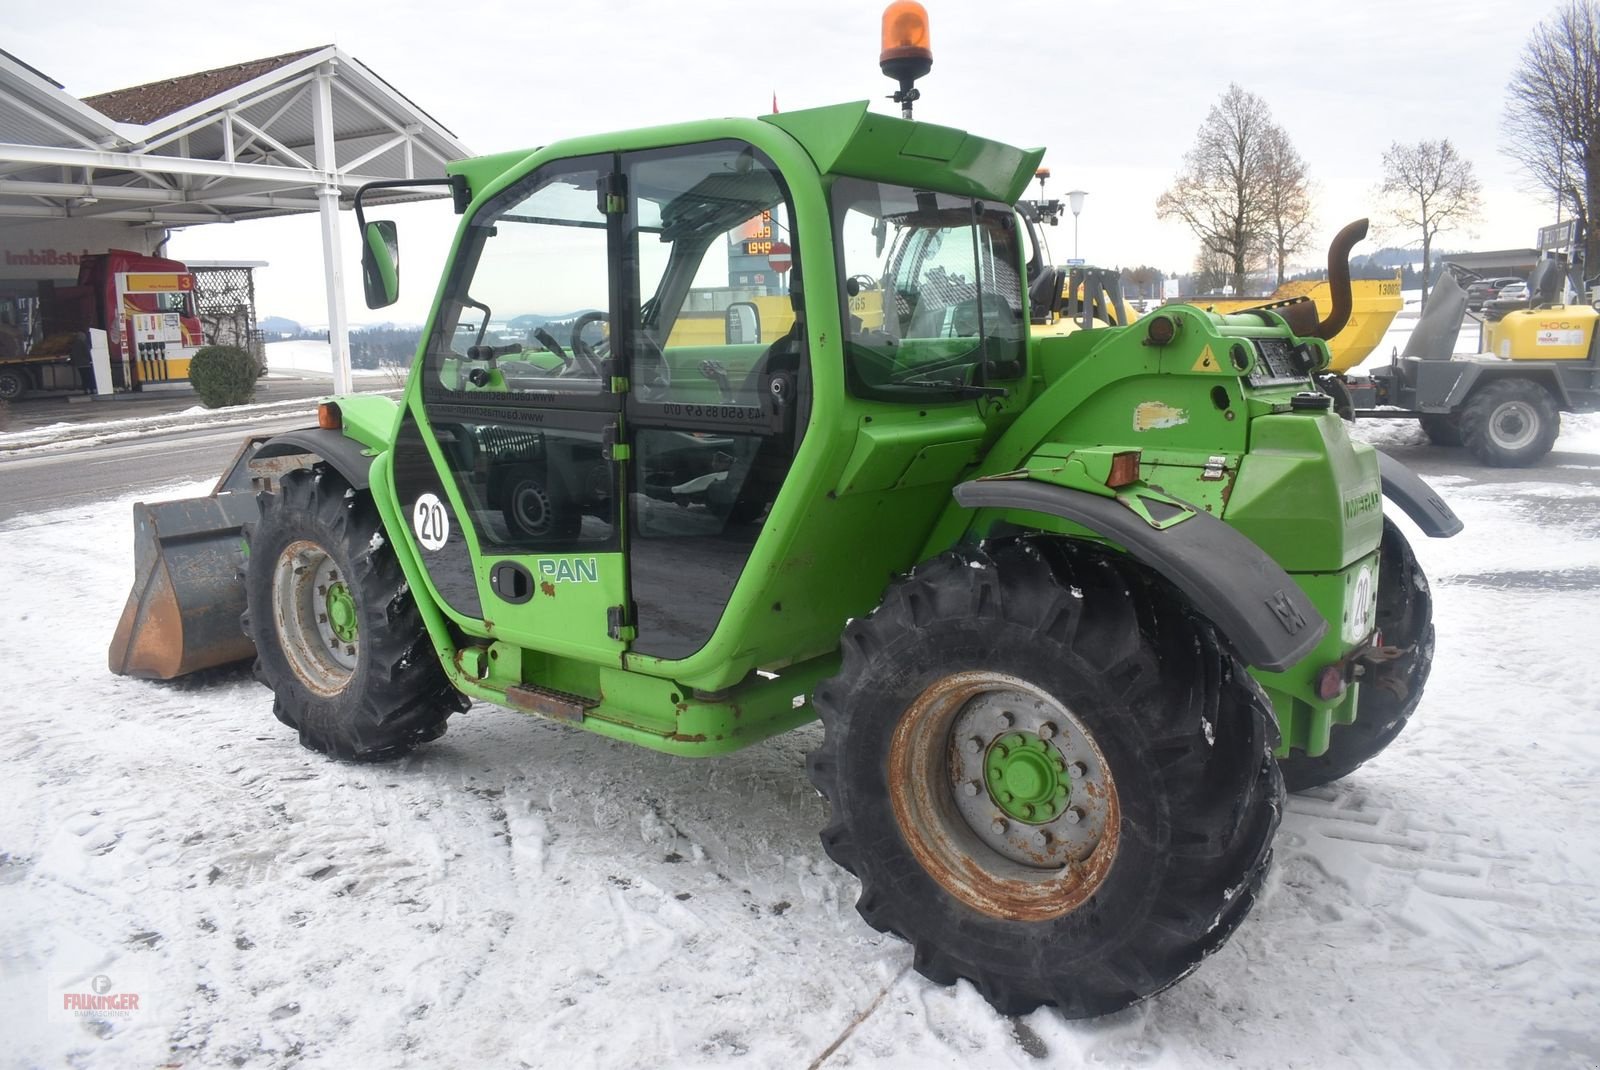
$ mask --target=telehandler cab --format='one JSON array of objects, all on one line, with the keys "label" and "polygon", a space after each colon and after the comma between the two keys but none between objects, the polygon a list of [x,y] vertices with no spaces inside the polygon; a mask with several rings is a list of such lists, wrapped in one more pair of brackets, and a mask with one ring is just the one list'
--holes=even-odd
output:
[{"label": "telehandler cab", "polygon": [[[1343,314],[1301,304],[1232,316],[1173,306],[1132,324],[1049,336],[1032,330],[1031,294],[1062,291],[1014,207],[1043,154],[852,105],[601,135],[451,165],[447,181],[463,219],[403,398],[339,397],[322,405],[318,427],[251,444],[211,499],[140,507],[140,573],[111,657],[114,670],[159,677],[238,657],[245,637],[214,635],[217,610],[235,599],[277,714],[307,746],[346,761],[388,759],[443,733],[449,717],[477,698],[681,756],[716,756],[820,717],[825,730],[808,772],[832,806],[824,849],[861,880],[861,916],[915,944],[915,967],[939,984],[966,978],[1003,1014],[1052,1003],[1071,1017],[1113,1012],[1176,983],[1233,933],[1262,889],[1285,791],[1342,777],[1391,742],[1418,703],[1433,654],[1429,588],[1400,529],[1382,515],[1385,494],[1435,537],[1461,525],[1419,478],[1349,437],[1313,381]],[[898,2],[885,14],[886,63],[908,112],[928,56],[920,6]],[[393,302],[399,278],[395,227],[367,219],[357,196],[370,304]],[[788,285],[749,265],[750,242],[782,242],[792,260]],[[243,564],[243,594],[194,577],[229,577]]]}]

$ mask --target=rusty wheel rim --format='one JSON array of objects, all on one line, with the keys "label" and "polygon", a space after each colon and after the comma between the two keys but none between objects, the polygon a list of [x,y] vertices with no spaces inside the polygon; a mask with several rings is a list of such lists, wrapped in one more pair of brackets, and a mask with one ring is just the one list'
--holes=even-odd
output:
[{"label": "rusty wheel rim", "polygon": [[359,635],[352,621],[338,617],[341,604],[353,609],[346,581],[328,552],[310,540],[296,540],[282,550],[275,565],[273,577],[273,602],[282,649],[293,672],[308,689],[328,698],[340,693],[351,679],[357,666]]},{"label": "rusty wheel rim", "polygon": [[995,672],[967,672],[948,675],[928,687],[903,713],[893,733],[889,763],[889,794],[899,829],[923,869],[956,899],[988,916],[1034,922],[1062,916],[1082,904],[1103,882],[1116,853],[1120,816],[1114,779],[1093,736],[1066,705],[1026,680]]}]

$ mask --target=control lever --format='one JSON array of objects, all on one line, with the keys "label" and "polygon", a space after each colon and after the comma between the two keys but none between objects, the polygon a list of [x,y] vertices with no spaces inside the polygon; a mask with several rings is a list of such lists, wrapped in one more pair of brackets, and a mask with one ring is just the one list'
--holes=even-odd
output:
[{"label": "control lever", "polygon": [[731,382],[724,365],[719,361],[707,359],[702,361],[699,366],[699,371],[703,377],[714,382],[718,385],[723,403],[731,404],[735,401],[735,397]]},{"label": "control lever", "polygon": [[500,346],[485,344],[478,344],[470,346],[467,351],[468,360],[479,360],[492,362],[500,356],[513,354],[522,352],[523,346],[514,343]]}]

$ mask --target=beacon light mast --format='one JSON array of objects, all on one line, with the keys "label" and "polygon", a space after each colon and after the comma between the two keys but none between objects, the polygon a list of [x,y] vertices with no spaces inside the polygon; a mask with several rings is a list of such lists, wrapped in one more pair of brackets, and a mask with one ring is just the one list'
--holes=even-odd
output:
[{"label": "beacon light mast", "polygon": [[900,88],[890,99],[902,105],[902,118],[912,119],[913,103],[921,96],[914,84],[916,80],[930,72],[932,64],[928,15],[922,4],[911,0],[896,0],[885,9],[882,21],[882,49],[880,53],[880,69],[886,76],[897,81]]}]

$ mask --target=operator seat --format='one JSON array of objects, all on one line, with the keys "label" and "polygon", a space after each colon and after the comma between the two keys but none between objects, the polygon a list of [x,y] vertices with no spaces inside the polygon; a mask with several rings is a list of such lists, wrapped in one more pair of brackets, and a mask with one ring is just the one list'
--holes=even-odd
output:
[{"label": "operator seat", "polygon": [[1049,324],[1060,314],[1064,283],[1063,274],[1059,268],[1045,264],[1029,283],[1029,302],[1031,318],[1034,324]]},{"label": "operator seat", "polygon": [[804,429],[796,413],[799,402],[798,383],[804,355],[805,322],[800,267],[797,258],[792,269],[790,297],[796,317],[788,332],[768,346],[754,364],[733,398],[740,405],[758,405],[768,414],[776,412],[783,418],[783,429],[775,434],[740,436],[734,447],[734,460],[721,487],[723,494],[710,494],[713,504],[726,509],[735,524],[757,519],[780,490],[798,444],[797,431]]},{"label": "operator seat", "polygon": [[1560,292],[1564,274],[1561,262],[1553,258],[1540,260],[1536,265],[1529,280],[1529,308],[1545,307],[1556,303]]}]

